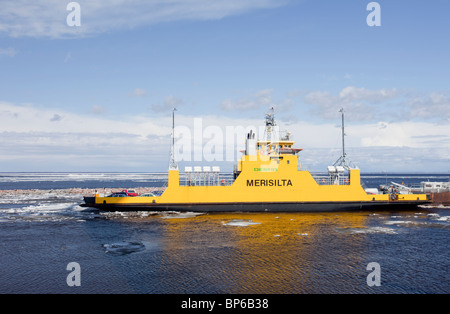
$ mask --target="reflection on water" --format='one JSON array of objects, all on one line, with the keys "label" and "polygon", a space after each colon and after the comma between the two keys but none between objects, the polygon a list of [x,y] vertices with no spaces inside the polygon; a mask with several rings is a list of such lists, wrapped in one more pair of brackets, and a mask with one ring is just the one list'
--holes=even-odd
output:
[{"label": "reflection on water", "polygon": [[364,291],[366,261],[362,260],[367,247],[364,237],[354,237],[337,232],[338,229],[362,229],[366,227],[367,214],[334,213],[314,214],[273,214],[269,213],[255,214],[222,214],[202,215],[187,219],[175,219],[165,220],[164,263],[169,268],[168,273],[179,274],[193,282],[189,285],[185,284],[180,292],[190,292],[193,284],[207,292],[252,293],[294,293],[344,291],[350,292],[357,286],[356,291]]},{"label": "reflection on water", "polygon": [[[378,262],[384,271],[384,291],[405,292],[449,291],[448,284],[440,285],[441,278],[448,278],[448,273],[442,269],[448,268],[448,216],[438,217],[422,213],[403,213],[396,215],[389,213],[362,213],[278,214],[265,213],[259,214],[223,214],[203,215],[188,219],[174,219],[165,221],[165,235],[166,261],[171,269],[196,279],[199,286],[209,289],[219,286],[221,291],[233,293],[330,293],[376,292],[375,288],[366,286],[367,263]],[[436,278],[436,283],[431,283],[424,278],[418,281],[417,272]],[[412,281],[404,278],[404,274],[417,277]],[[434,234],[427,228],[437,228]],[[430,256],[431,251],[440,256]],[[420,263],[420,269],[413,268]],[[188,286],[183,292],[190,291]]]},{"label": "reflection on water", "polygon": [[[148,276],[145,281],[154,283],[156,274],[158,285],[151,291],[162,293],[370,293],[449,293],[448,278],[448,232],[450,227],[448,211],[442,211],[441,215],[434,213],[392,212],[372,213],[368,212],[314,213],[241,213],[218,214],[180,213],[108,213],[106,217],[116,222],[129,223],[141,233],[145,233],[145,226],[158,224],[158,250],[140,254],[139,260],[146,265]],[[366,268],[370,262],[380,263],[382,271],[382,287],[367,287],[366,279],[369,273]]]},{"label": "reflection on water", "polygon": [[[0,208],[0,293],[211,293],[450,293],[449,255],[450,208],[444,206],[437,208],[421,208],[414,212],[396,212],[282,213],[237,213],[223,214],[132,212],[101,213],[80,207],[83,195],[72,187],[89,189],[125,187],[162,186],[163,178],[158,174],[50,174],[0,174],[0,191]],[[447,175],[435,177],[427,175],[388,176],[372,175],[361,176],[370,188],[392,181],[415,184],[425,180],[448,181]],[[74,288],[66,285],[67,264],[75,261],[81,266],[81,286]],[[372,262],[379,263],[381,270],[381,287],[368,287],[366,266]]]},{"label": "reflection on water", "polygon": [[[285,294],[308,293],[450,293],[448,269],[449,265],[449,251],[450,209],[442,209],[426,212],[406,212],[272,213],[236,213],[222,214],[134,212],[105,213],[85,211],[68,203],[62,210],[59,206],[47,207],[37,206],[3,210],[0,232],[2,254],[0,256],[0,293],[32,292],[45,293],[204,293],[280,293]],[[66,286],[66,265],[70,262],[80,263],[82,273],[82,285],[75,290]],[[368,287],[366,279],[369,273],[366,268],[372,261],[381,265],[381,287]]]}]

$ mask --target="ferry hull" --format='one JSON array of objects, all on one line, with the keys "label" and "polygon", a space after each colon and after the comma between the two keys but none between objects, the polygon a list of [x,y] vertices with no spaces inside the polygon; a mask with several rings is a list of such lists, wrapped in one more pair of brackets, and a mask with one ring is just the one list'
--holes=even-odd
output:
[{"label": "ferry hull", "polygon": [[252,203],[178,203],[160,203],[156,204],[152,203],[126,203],[104,204],[86,203],[86,207],[94,207],[106,211],[164,211],[195,212],[322,212],[345,211],[355,211],[374,210],[378,211],[387,210],[413,210],[419,205],[430,203],[428,201],[394,202],[375,202],[370,202],[266,202],[262,203],[258,202]]},{"label": "ferry hull", "polygon": [[107,211],[184,211],[207,212],[319,212],[342,211],[377,210],[412,210],[419,205],[429,203],[427,195],[421,194],[399,195],[388,194],[368,195],[361,186],[359,170],[350,169],[350,179],[348,183],[343,185],[319,185],[308,171],[296,171],[295,158],[289,164],[285,159],[273,172],[261,173],[256,165],[248,170],[244,169],[232,185],[224,186],[180,186],[178,171],[169,170],[169,183],[167,188],[161,196],[149,197],[145,196],[129,197],[97,196],[85,199],[87,206]]}]

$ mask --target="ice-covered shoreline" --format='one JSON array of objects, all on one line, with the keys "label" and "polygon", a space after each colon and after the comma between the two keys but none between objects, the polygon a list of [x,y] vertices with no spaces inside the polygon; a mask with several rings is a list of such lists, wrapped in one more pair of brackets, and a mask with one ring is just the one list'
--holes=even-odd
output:
[{"label": "ice-covered shoreline", "polygon": [[[0,199],[23,198],[48,198],[69,197],[67,196],[73,197],[92,196],[97,193],[102,194],[109,194],[109,193],[121,191],[123,189],[117,188],[69,188],[67,189],[49,189],[45,190],[39,189],[26,189],[4,190],[0,190]],[[157,187],[142,187],[133,189],[139,194],[148,193],[157,191],[161,191],[165,188]]]}]

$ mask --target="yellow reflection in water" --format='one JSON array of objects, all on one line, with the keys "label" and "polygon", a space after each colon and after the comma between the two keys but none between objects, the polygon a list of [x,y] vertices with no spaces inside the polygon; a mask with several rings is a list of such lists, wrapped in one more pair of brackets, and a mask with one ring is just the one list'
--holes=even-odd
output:
[{"label": "yellow reflection in water", "polygon": [[335,230],[366,227],[367,213],[228,213],[226,214],[207,214],[181,219],[165,219],[166,233],[165,247],[170,253],[167,262],[177,265],[188,264],[196,261],[200,269],[213,272],[217,279],[232,282],[229,293],[287,293],[308,291],[308,286],[321,284],[317,282],[324,279],[323,286],[334,280],[339,280],[350,268],[359,263],[359,252],[364,249],[364,240],[360,237],[343,236]]}]

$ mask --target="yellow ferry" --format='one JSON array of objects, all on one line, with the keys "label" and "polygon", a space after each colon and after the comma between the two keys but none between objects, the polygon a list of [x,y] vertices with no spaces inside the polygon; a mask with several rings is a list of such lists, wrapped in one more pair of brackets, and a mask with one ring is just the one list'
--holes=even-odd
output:
[{"label": "yellow ferry", "polygon": [[344,113],[342,109],[342,142],[343,154],[333,166],[329,166],[327,175],[318,176],[301,169],[298,156],[301,149],[294,148],[295,141],[290,140],[289,133],[282,138],[274,131],[275,124],[273,108],[265,118],[265,135],[263,139],[257,140],[252,130],[247,135],[243,155],[236,165],[231,179],[221,179],[218,167],[185,167],[184,180],[180,180],[180,173],[174,155],[174,138],[172,133],[172,149],[168,175],[168,186],[160,196],[151,195],[114,197],[118,195],[85,197],[85,206],[111,211],[135,211],[139,210],[158,211],[232,212],[301,212],[357,210],[413,209],[418,205],[430,202],[426,194],[401,194],[394,189],[387,191],[367,191],[362,187],[359,168],[348,166],[344,146]]}]

